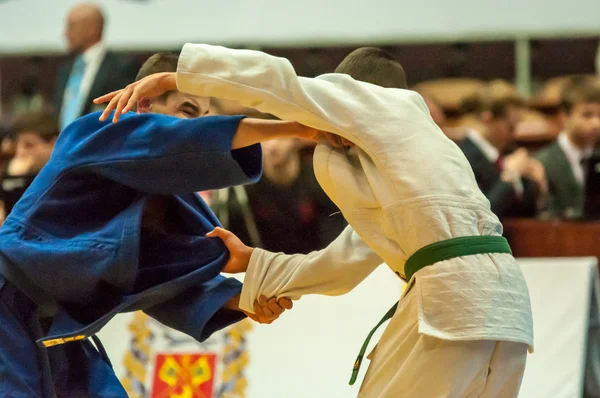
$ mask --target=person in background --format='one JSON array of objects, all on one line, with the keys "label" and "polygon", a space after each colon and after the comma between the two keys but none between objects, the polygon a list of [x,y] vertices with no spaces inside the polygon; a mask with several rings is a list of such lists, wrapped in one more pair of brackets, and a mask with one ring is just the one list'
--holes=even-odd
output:
[{"label": "person in background", "polygon": [[26,66],[27,69],[18,94],[12,99],[11,113],[14,115],[20,115],[27,112],[36,112],[47,106],[47,100],[40,91],[40,77],[42,73],[41,67],[42,61],[40,57],[33,57]]},{"label": "person in background", "polygon": [[434,122],[443,130],[446,126],[447,120],[443,108],[437,99],[432,95],[423,91],[417,91],[423,98],[428,108],[429,108],[430,114]]},{"label": "person in background", "polygon": [[490,202],[492,210],[498,217],[534,217],[545,202],[548,188],[544,169],[541,163],[529,155],[526,149],[520,148],[511,152],[515,146],[515,128],[520,119],[524,104],[523,100],[515,95],[496,95],[493,85],[488,85],[464,102],[464,106],[467,112],[471,113],[476,121],[478,128],[468,130],[465,138],[459,145],[472,166],[478,185]]},{"label": "person in background", "polygon": [[219,191],[219,204],[216,211],[221,221],[243,241],[271,251],[288,253],[306,253],[324,248],[336,238],[344,228],[346,223],[341,213],[323,191],[315,178],[311,163],[303,159],[301,152],[303,144],[298,138],[283,138],[263,143],[263,176],[256,184],[230,188],[225,192]]},{"label": "person in background", "polygon": [[15,142],[12,131],[12,125],[11,121],[7,120],[0,120],[0,175],[4,173],[9,162],[14,156],[15,152]]},{"label": "person in background", "polygon": [[467,128],[460,126],[453,126],[449,123],[442,105],[435,96],[422,90],[421,91],[417,91],[423,98],[430,111],[430,114],[433,120],[449,139],[457,143],[461,141],[465,138],[467,132]]},{"label": "person in background", "polygon": [[39,172],[49,160],[59,133],[55,113],[48,109],[44,109],[37,112],[25,113],[17,119],[13,127],[15,151],[14,156],[9,162],[1,177],[0,192],[0,198],[2,205],[0,221],[4,221],[5,216],[9,214],[13,207],[36,177]]},{"label": "person in background", "polygon": [[60,129],[62,130],[69,124],[79,117],[95,110],[92,99],[100,95],[118,89],[134,80],[137,71],[132,63],[121,58],[116,54],[106,49],[103,39],[105,20],[102,10],[98,6],[86,3],[82,3],[74,7],[68,14],[65,35],[68,53],[72,56],[72,60],[61,68],[59,72],[55,95],[55,103],[60,112]]},{"label": "person in background", "polygon": [[538,152],[536,156],[545,167],[549,185],[550,202],[549,211],[551,216],[559,218],[578,218],[583,216],[585,176],[585,168],[587,160],[591,157],[600,138],[600,80],[589,77],[574,77],[564,87],[562,93],[561,108],[564,128],[556,141]]},{"label": "person in background", "polygon": [[595,62],[596,64],[596,72],[599,77],[600,75],[600,39],[598,43],[598,48]]}]

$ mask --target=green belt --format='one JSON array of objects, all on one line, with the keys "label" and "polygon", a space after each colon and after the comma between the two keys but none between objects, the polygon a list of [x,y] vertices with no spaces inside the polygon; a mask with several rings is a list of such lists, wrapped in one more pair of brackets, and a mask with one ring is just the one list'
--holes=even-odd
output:
[{"label": "green belt", "polygon": [[[414,274],[421,269],[438,262],[458,257],[478,254],[495,253],[505,253],[512,254],[511,249],[506,239],[500,236],[469,236],[450,239],[439,242],[423,247],[412,255],[407,261],[405,265],[406,281],[409,282]],[[378,324],[371,330],[362,346],[358,356],[355,362],[350,381],[350,385],[354,384],[358,375],[361,364],[368,345],[373,335],[380,326],[386,321],[393,317],[398,305],[398,301],[384,316]]]}]

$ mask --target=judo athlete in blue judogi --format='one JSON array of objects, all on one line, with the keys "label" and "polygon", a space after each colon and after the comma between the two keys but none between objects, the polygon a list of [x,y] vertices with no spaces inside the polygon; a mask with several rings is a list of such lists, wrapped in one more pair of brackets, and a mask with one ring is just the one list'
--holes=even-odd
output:
[{"label": "judo athlete in blue judogi", "polygon": [[[127,114],[119,123],[99,122],[99,113],[86,116],[69,125],[60,135],[51,158],[0,228],[0,397],[127,397],[99,343],[94,339],[96,347],[89,340],[117,313],[141,310],[162,323],[202,341],[216,331],[246,317],[237,306],[242,283],[219,275],[228,259],[228,252],[220,240],[205,237],[219,222],[206,204],[195,192],[254,182],[261,175],[261,140],[263,131],[285,128],[303,128],[296,124],[245,118],[241,116],[215,116],[192,119],[183,119],[161,114]],[[174,91],[161,105],[162,112],[187,116],[198,104],[193,97]],[[184,95],[174,104],[173,95]],[[152,112],[151,103],[142,105]],[[178,110],[165,110],[170,105]]]}]

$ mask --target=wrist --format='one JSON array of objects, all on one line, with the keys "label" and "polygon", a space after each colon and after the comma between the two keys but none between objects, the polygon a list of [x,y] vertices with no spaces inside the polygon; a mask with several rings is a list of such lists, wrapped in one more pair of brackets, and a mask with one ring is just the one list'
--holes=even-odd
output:
[{"label": "wrist", "polygon": [[232,297],[224,304],[222,308],[227,310],[240,311],[241,311],[239,307],[240,294],[239,293]]},{"label": "wrist", "polygon": [[165,72],[161,78],[161,84],[165,89],[166,87],[166,91],[172,91],[177,90],[177,85],[176,72]]},{"label": "wrist", "polygon": [[247,272],[248,267],[253,253],[255,249],[256,248],[250,247],[248,247],[248,249],[245,255],[244,260],[243,270],[240,272]]}]

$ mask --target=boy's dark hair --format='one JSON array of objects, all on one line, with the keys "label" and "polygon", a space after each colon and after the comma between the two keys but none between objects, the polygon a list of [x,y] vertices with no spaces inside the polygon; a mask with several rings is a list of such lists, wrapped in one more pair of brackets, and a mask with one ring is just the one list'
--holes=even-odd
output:
[{"label": "boy's dark hair", "polygon": [[390,54],[382,49],[371,47],[363,47],[355,50],[345,57],[345,58],[336,69],[334,73],[340,73],[349,75],[356,80],[366,82],[387,88],[393,88],[406,89],[407,85],[406,76],[403,68],[399,62]]},{"label": "boy's dark hair", "polygon": [[506,116],[509,107],[525,107],[525,101],[518,93],[506,88],[504,82],[500,81],[491,81],[473,94],[465,98],[460,104],[461,113],[466,114],[474,114],[479,115],[484,112],[490,112],[493,118],[497,119]]},{"label": "boy's dark hair", "polygon": [[[137,81],[153,74],[167,72],[177,72],[178,55],[173,53],[168,53],[157,53],[149,57],[144,63],[139,70],[135,80]],[[159,97],[157,99],[164,102],[173,91],[170,91],[163,94]]]},{"label": "boy's dark hair", "polygon": [[28,112],[18,117],[15,121],[12,127],[12,130],[14,137],[24,133],[31,133],[36,135],[45,141],[49,141],[58,136],[60,131],[59,128],[58,119],[55,112],[50,109],[41,109],[43,110],[32,112]]},{"label": "boy's dark hair", "polygon": [[560,108],[569,113],[575,105],[579,103],[600,103],[600,79],[590,76],[574,76],[566,82],[561,91],[561,99]]}]

